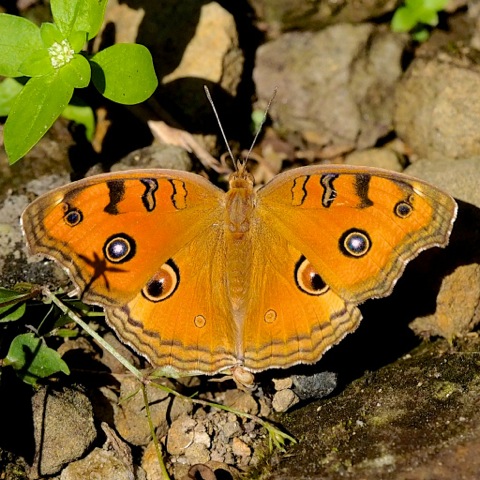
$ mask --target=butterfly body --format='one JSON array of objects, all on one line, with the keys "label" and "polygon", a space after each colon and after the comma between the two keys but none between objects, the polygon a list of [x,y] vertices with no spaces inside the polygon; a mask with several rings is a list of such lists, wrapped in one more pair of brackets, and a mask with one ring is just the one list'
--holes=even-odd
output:
[{"label": "butterfly body", "polygon": [[366,167],[312,166],[285,172],[257,191],[244,164],[229,179],[230,188],[226,193],[198,175],[170,170],[142,170],[94,176],[60,188],[37,199],[25,211],[21,219],[30,250],[57,260],[66,268],[86,302],[104,306],[108,321],[122,339],[148,358],[153,365],[176,374],[214,373],[237,366],[253,372],[317,361],[326,350],[356,328],[362,316],[356,306],[367,299],[388,295],[407,263],[425,248],[446,245],[456,214],[456,204],[450,196],[421,181],[400,174]]},{"label": "butterfly body", "polygon": [[[225,220],[223,226],[225,253],[225,278],[223,284],[227,290],[231,306],[231,313],[240,332],[245,313],[245,303],[248,293],[248,279],[251,278],[252,254],[254,246],[255,228],[255,195],[253,189],[253,180],[247,173],[233,173],[229,183],[230,187],[226,194],[225,211]],[[237,345],[237,356],[242,350],[242,345]],[[237,339],[241,338],[237,331]]]}]

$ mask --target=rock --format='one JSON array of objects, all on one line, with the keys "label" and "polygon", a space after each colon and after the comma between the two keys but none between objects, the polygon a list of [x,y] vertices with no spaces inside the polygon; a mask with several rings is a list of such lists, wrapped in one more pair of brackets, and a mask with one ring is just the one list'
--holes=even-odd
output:
[{"label": "rock", "polygon": [[329,27],[319,32],[295,32],[284,34],[276,40],[260,46],[257,52],[254,78],[259,99],[265,103],[272,95],[274,88],[278,86],[277,96],[269,112],[281,133],[298,146],[307,141],[311,141],[318,137],[322,147],[342,146],[342,150],[371,147],[381,138],[387,135],[393,128],[393,94],[396,82],[402,73],[401,58],[405,42],[400,37],[369,24],[353,25],[342,24]]},{"label": "rock", "polygon": [[259,407],[259,411],[258,415],[263,418],[268,418],[271,414],[272,413],[271,408],[271,403],[270,399],[265,397],[266,396],[262,396],[258,399]]},{"label": "rock", "polygon": [[398,172],[402,172],[404,169],[400,156],[395,152],[388,148],[369,148],[371,149],[358,150],[345,156],[345,164],[354,165],[375,167],[376,168],[382,168]]},{"label": "rock", "polygon": [[282,378],[273,378],[272,381],[274,385],[275,390],[278,391],[290,388],[293,384],[293,381],[291,377],[286,377]]},{"label": "rock", "polygon": [[2,281],[2,287],[7,288],[20,280],[40,284],[61,283],[66,284],[68,280],[66,275],[60,268],[53,265],[49,266],[38,256],[27,258],[27,252],[22,231],[19,225],[19,218],[26,207],[35,197],[52,189],[68,183],[69,177],[66,173],[51,175],[42,175],[37,179],[27,182],[24,188],[25,194],[14,194],[11,189],[2,193],[3,201],[0,205],[0,270]]},{"label": "rock", "polygon": [[53,125],[39,142],[19,161],[10,166],[3,145],[3,128],[0,126],[0,198],[3,198],[4,193],[8,190],[16,190],[23,189],[28,181],[41,178],[45,175],[52,175],[53,170],[58,175],[66,175],[71,171],[71,167],[68,161],[69,157],[69,150],[74,143],[71,134],[68,129],[69,122],[61,116]]},{"label": "rock", "polygon": [[[118,339],[118,337],[111,332],[107,332],[104,336],[104,340],[119,354],[131,364],[138,368],[140,363],[138,357],[124,344]],[[109,351],[100,346],[99,346],[102,350],[102,355],[100,362],[107,367],[110,372],[115,373],[125,373],[126,369]]]},{"label": "rock", "polygon": [[[196,464],[243,466],[258,462],[254,449],[264,437],[264,432],[254,420],[222,410],[198,408],[192,416],[187,415],[181,416],[173,422],[166,436],[167,465],[173,470],[175,478],[181,478],[186,475],[190,467]],[[259,408],[249,393],[236,390],[226,390],[225,399],[215,398],[221,404],[232,406],[230,402],[234,403],[233,407],[245,411]],[[149,445],[145,452],[142,465],[147,472],[149,478],[156,479],[155,475],[158,473],[153,446]]]},{"label": "rock", "polygon": [[478,187],[480,180],[480,156],[459,159],[454,161],[448,160],[419,160],[408,167],[404,172],[415,177],[423,179],[435,185],[449,193],[455,198],[475,205],[480,208],[480,190]]},{"label": "rock", "polygon": [[[247,459],[247,463],[250,458],[251,454],[251,448],[243,441],[239,438],[237,437],[232,439],[232,450],[233,454],[237,457],[240,457],[242,460]],[[243,463],[242,461],[239,463]]]},{"label": "rock", "polygon": [[129,466],[124,464],[113,452],[107,451],[100,448],[95,448],[88,456],[81,460],[73,462],[64,469],[59,480],[81,480],[90,479],[113,480],[135,480],[135,477]]},{"label": "rock", "polygon": [[[36,179],[28,181],[23,188],[25,194],[13,193],[11,189],[3,193],[5,198],[0,205],[0,276],[2,280],[2,287],[7,288],[20,281],[41,285],[53,285],[65,287],[70,283],[68,277],[61,267],[52,262],[47,261],[41,256],[28,256],[26,247],[19,221],[21,214],[28,204],[38,196],[54,188],[67,184],[70,176],[64,170],[63,173],[40,175]],[[28,175],[28,166],[19,176],[25,180],[21,175]],[[25,164],[23,160],[15,165]],[[12,186],[17,182],[12,182]]]},{"label": "rock", "polygon": [[2,286],[6,287],[9,285],[4,283],[8,276],[7,269],[11,270],[11,265],[8,265],[12,258],[17,246],[23,244],[23,238],[21,230],[18,226],[19,218],[22,212],[28,204],[28,198],[24,195],[8,196],[0,206],[0,272],[7,274],[2,274]]},{"label": "rock", "polygon": [[239,421],[235,415],[233,414],[228,415],[229,420],[225,424],[222,429],[222,432],[226,439],[231,439],[234,435],[238,435],[241,431]]},{"label": "rock", "polygon": [[[415,319],[409,324],[416,334],[424,337],[441,336],[451,341],[456,337],[469,333],[479,323],[480,273],[480,259],[475,247],[479,241],[477,228],[472,228],[479,220],[478,209],[459,202],[459,212],[450,241],[448,248],[451,252],[448,256],[453,264],[443,277],[437,298],[436,307],[433,312]],[[406,169],[405,173],[428,181],[451,194],[457,199],[480,207],[480,197],[478,186],[480,179],[480,156],[467,159],[461,159],[453,161],[445,160],[419,160]]]},{"label": "rock", "polygon": [[187,449],[193,445],[196,439],[195,433],[195,429],[198,425],[198,423],[194,418],[187,416],[181,416],[173,422],[168,432],[167,437],[166,449],[170,455],[178,456],[185,455]]},{"label": "rock", "polygon": [[303,400],[307,400],[323,398],[333,392],[337,385],[337,374],[333,372],[324,371],[309,375],[293,375],[292,380],[294,385],[293,390],[298,397]]},{"label": "rock", "polygon": [[265,0],[249,0],[257,15],[263,22],[267,23],[273,32],[293,30],[293,29],[304,30],[319,29],[333,23],[358,23],[373,18],[381,17],[396,8],[397,2],[392,0],[360,0],[356,2],[334,2],[327,0],[320,0],[313,3],[307,0],[277,0],[273,1]]},{"label": "rock", "polygon": [[480,412],[478,408],[478,398],[480,394],[477,353],[480,347],[480,339],[476,337],[458,341],[455,351],[444,340],[425,345],[394,363],[367,374],[351,383],[339,394],[332,398],[319,400],[282,417],[282,423],[299,443],[288,448],[288,456],[277,455],[277,460],[270,463],[269,479],[296,480],[308,478],[343,479],[388,479],[392,480],[419,479],[448,480],[455,471],[455,478],[476,479],[480,473],[480,460],[478,453],[480,442]]},{"label": "rock", "polygon": [[[146,45],[152,53],[157,73],[161,83],[155,96],[161,104],[167,98],[169,104],[175,105],[181,121],[190,130],[198,130],[202,125],[202,132],[206,124],[217,129],[211,108],[202,89],[205,84],[215,88],[212,92],[213,98],[226,109],[234,108],[234,99],[242,75],[244,60],[242,51],[239,47],[237,30],[234,17],[216,2],[199,3],[183,2],[179,3],[173,2],[170,6],[151,4],[149,9],[151,14],[143,23],[140,37],[136,40]],[[163,55],[167,50],[169,55]]]},{"label": "rock", "polygon": [[[139,389],[138,381],[134,378],[129,376],[124,376],[121,380],[120,398],[125,399],[119,405],[114,406],[115,425],[119,433],[125,440],[134,445],[146,445],[150,442],[151,436],[145,413],[145,407],[143,397]],[[187,414],[192,411],[192,406],[190,402],[174,397],[159,389],[148,385],[147,392],[153,424],[159,437],[165,435],[168,429],[169,421],[175,420],[181,415]]]},{"label": "rock", "polygon": [[93,342],[93,338],[89,337],[78,336],[73,338],[66,338],[62,344],[56,349],[59,355],[63,357],[65,355],[72,356],[72,354],[81,352],[80,353],[81,356],[88,356],[91,358],[97,357],[97,349]]},{"label": "rock", "polygon": [[163,478],[163,473],[159,461],[155,447],[153,441],[144,449],[141,464],[142,470],[145,472],[147,480],[158,480]]},{"label": "rock", "polygon": [[441,336],[451,342],[455,337],[459,337],[471,332],[480,321],[480,264],[473,263],[469,265],[460,266],[452,273],[443,279],[437,299],[436,311],[430,315],[417,318],[409,325],[416,334],[423,337]]},{"label": "rock", "polygon": [[209,462],[210,458],[210,454],[209,450],[205,444],[199,443],[194,443],[188,447],[185,451],[185,456],[189,464],[192,465]]},{"label": "rock", "polygon": [[32,479],[54,474],[60,471],[62,466],[81,457],[96,438],[97,434],[94,423],[92,407],[87,397],[79,391],[68,389],[57,391],[47,388],[41,388],[34,396],[32,400],[33,417],[35,444],[35,457],[29,477]]},{"label": "rock", "polygon": [[413,150],[417,156],[431,160],[467,158],[480,155],[480,132],[478,128],[478,119],[480,115],[480,99],[477,94],[480,89],[480,67],[466,56],[459,57],[441,51],[431,58],[417,58],[412,62],[396,90],[394,119],[397,133]]},{"label": "rock", "polygon": [[[117,0],[110,0],[106,8],[105,23],[115,24],[115,42],[123,42],[140,43],[146,46],[152,54],[156,72],[163,86],[175,83],[179,87],[178,81],[188,79],[200,79],[205,83],[219,84],[225,91],[234,96],[240,80],[243,67],[243,54],[239,46],[235,20],[232,15],[217,2],[193,3],[162,2],[158,3],[138,2],[134,8]],[[180,100],[179,105],[189,106],[184,95],[177,91],[173,101]],[[203,92],[199,83],[197,91],[188,91],[195,104],[194,96],[203,97]],[[159,94],[157,97],[161,103],[163,94]]]},{"label": "rock", "polygon": [[285,389],[279,391],[275,393],[272,402],[272,408],[277,412],[285,412],[300,401],[298,397],[291,389]]},{"label": "rock", "polygon": [[258,405],[252,395],[247,392],[242,391],[238,390],[228,390],[225,395],[224,404],[227,406],[234,408],[243,412],[255,415],[258,413]]},{"label": "rock", "polygon": [[134,151],[129,154],[120,161],[112,166],[111,171],[115,172],[137,168],[157,168],[174,169],[188,171],[192,171],[192,163],[190,157],[184,149],[175,146],[160,144],[162,145],[154,145],[142,148]]},{"label": "rock", "polygon": [[218,84],[224,90],[234,95],[240,80],[243,67],[243,55],[239,47],[235,20],[232,15],[217,2],[209,2],[202,5],[199,14],[198,21],[194,34],[184,51],[180,62],[176,68],[162,78],[162,83],[166,85],[177,80],[192,77],[204,79],[208,83]]},{"label": "rock", "polygon": [[194,429],[197,424],[196,420],[186,415],[182,415],[182,416],[173,421],[168,432],[166,447],[169,454],[174,455],[183,455],[188,447],[193,444],[195,437]]},{"label": "rock", "polygon": [[[108,44],[111,40],[113,29],[116,42],[135,42],[146,46],[152,55],[159,86],[147,105],[132,108],[144,120],[163,120],[173,127],[181,128],[189,132],[203,135],[197,141],[213,149],[216,144],[218,126],[203,89],[204,85],[209,86],[225,129],[235,135],[241,135],[237,118],[245,118],[243,130],[248,130],[247,109],[244,102],[236,101],[237,91],[243,74],[244,58],[243,51],[240,47],[235,17],[217,2],[152,2],[142,1],[129,4],[115,0],[109,0],[104,25],[108,26],[103,33],[103,42]],[[97,35],[95,46],[100,45],[101,37]]]},{"label": "rock", "polygon": [[471,47],[477,50],[480,50],[480,5],[476,2],[470,1],[468,9],[468,17],[474,21],[475,25],[474,31],[470,43]]},{"label": "rock", "polygon": [[132,473],[134,472],[133,458],[131,449],[128,444],[121,439],[116,433],[106,422],[102,422],[101,425],[103,431],[104,431],[106,438],[103,448],[106,451],[112,452],[123,464],[127,466]]},{"label": "rock", "polygon": [[39,196],[50,191],[54,189],[65,185],[70,182],[70,175],[66,172],[62,173],[58,172],[53,174],[46,174],[39,177],[31,180],[27,183],[25,187],[27,194],[32,195]]}]

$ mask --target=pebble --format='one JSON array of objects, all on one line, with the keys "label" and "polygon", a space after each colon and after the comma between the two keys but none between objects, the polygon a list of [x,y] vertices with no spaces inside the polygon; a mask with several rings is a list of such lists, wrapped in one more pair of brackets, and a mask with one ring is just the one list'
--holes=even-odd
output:
[{"label": "pebble", "polygon": [[185,451],[185,456],[187,460],[188,464],[192,465],[202,463],[207,463],[210,459],[210,453],[206,445],[201,443],[192,443]]},{"label": "pebble", "polygon": [[272,401],[272,405],[273,409],[277,412],[284,412],[291,408],[294,405],[299,402],[299,399],[291,389],[287,389],[276,392],[274,396]]},{"label": "pebble", "polygon": [[276,378],[272,379],[273,384],[276,391],[285,390],[283,389],[291,388],[293,384],[293,381],[291,377],[286,377],[284,378]]},{"label": "pebble", "polygon": [[59,480],[84,480],[88,479],[97,480],[134,480],[134,475],[129,466],[124,464],[113,452],[106,451],[100,448],[95,448],[88,456],[83,459],[70,463],[62,472]]},{"label": "pebble", "polygon": [[232,439],[232,453],[238,457],[250,457],[251,453],[251,448],[243,441],[240,438],[236,437]]},{"label": "pebble", "polygon": [[166,447],[169,454],[174,455],[183,455],[188,447],[194,442],[195,433],[194,429],[197,424],[196,420],[186,415],[183,415],[172,422],[172,424],[168,432]]},{"label": "pebble", "polygon": [[224,404],[230,407],[234,408],[243,412],[255,415],[258,413],[259,409],[258,405],[256,401],[251,394],[240,390],[228,390],[225,394]]},{"label": "pebble", "polygon": [[42,388],[35,393],[32,399],[33,421],[35,444],[35,457],[31,471],[30,478],[36,478],[54,474],[60,471],[63,465],[67,464],[81,457],[96,438],[97,434],[94,423],[92,407],[88,397],[77,390],[65,388],[58,391],[48,388]]}]

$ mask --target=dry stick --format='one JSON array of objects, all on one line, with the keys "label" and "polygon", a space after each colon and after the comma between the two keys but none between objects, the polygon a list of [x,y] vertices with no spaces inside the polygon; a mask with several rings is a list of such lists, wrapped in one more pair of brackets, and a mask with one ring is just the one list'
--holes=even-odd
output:
[{"label": "dry stick", "polygon": [[91,336],[106,350],[110,353],[124,366],[138,379],[142,382],[144,382],[144,378],[141,372],[136,368],[126,359],[121,355],[85,322],[53,294],[45,286],[42,290],[45,296],[61,310],[66,315],[79,325]]},{"label": "dry stick", "polygon": [[166,480],[170,479],[165,463],[163,460],[162,450],[156,434],[155,433],[155,428],[153,424],[147,392],[145,385],[141,381],[141,387],[143,396],[147,419],[149,426],[150,431],[159,462],[160,468],[162,475]]}]

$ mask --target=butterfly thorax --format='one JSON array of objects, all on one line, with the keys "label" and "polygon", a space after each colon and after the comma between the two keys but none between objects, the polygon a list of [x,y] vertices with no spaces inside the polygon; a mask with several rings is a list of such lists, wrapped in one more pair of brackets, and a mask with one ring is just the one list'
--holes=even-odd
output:
[{"label": "butterfly thorax", "polygon": [[250,174],[242,172],[237,172],[231,175],[229,182],[230,188],[227,193],[226,208],[226,221],[227,235],[231,235],[234,239],[241,240],[250,229],[254,204],[253,178]]}]

